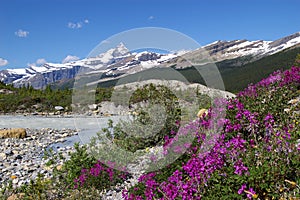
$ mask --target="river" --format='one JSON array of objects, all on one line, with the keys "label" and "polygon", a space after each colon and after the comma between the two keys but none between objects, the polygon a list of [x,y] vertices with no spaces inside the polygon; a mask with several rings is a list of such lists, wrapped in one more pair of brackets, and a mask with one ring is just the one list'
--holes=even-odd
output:
[{"label": "river", "polygon": [[44,128],[61,129],[74,129],[78,130],[78,135],[73,136],[66,139],[66,141],[62,143],[57,143],[50,146],[53,148],[68,146],[72,146],[76,142],[80,142],[78,143],[84,144],[89,142],[91,137],[96,136],[96,133],[100,131],[103,128],[107,127],[108,121],[109,119],[113,120],[115,125],[119,120],[128,118],[125,116],[97,117],[74,116],[70,117],[55,117],[33,116],[25,116],[19,115],[21,116],[9,115],[0,115],[0,129],[7,128],[21,128],[40,129]]}]

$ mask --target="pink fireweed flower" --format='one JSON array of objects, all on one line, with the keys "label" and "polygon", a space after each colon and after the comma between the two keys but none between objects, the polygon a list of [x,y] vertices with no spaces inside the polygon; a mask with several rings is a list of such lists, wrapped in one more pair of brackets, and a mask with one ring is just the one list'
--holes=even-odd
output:
[{"label": "pink fireweed flower", "polygon": [[248,110],[244,110],[243,113],[243,114],[246,118],[250,118],[251,114],[252,113]]},{"label": "pink fireweed flower", "polygon": [[231,146],[233,146],[233,149],[240,150],[244,150],[245,146],[244,145],[246,142],[246,140],[245,140],[239,135],[237,136],[234,138],[233,138],[225,144],[228,149]]},{"label": "pink fireweed flower", "polygon": [[80,185],[83,186],[87,178],[87,175],[85,174],[81,174],[79,177],[77,182],[80,182]]},{"label": "pink fireweed flower", "polygon": [[238,189],[238,194],[242,194],[246,188],[246,184],[243,184],[239,190]]},{"label": "pink fireweed flower", "polygon": [[179,189],[178,184],[176,184],[174,185],[169,183],[163,182],[160,186],[164,192],[165,196],[170,199],[176,199],[176,197],[177,197],[179,193]]},{"label": "pink fireweed flower", "polygon": [[251,148],[255,147],[255,141],[252,139],[250,139],[249,143],[250,147],[253,147]]},{"label": "pink fireweed flower", "polygon": [[268,152],[271,152],[272,150],[272,146],[268,146],[267,149]]},{"label": "pink fireweed flower", "polygon": [[233,125],[233,129],[234,131],[238,131],[241,130],[242,126],[241,124],[237,123]]},{"label": "pink fireweed flower", "polygon": [[140,176],[139,178],[139,182],[144,182],[148,180],[149,179],[151,179],[156,176],[156,173],[154,172],[146,174]]},{"label": "pink fireweed flower", "polygon": [[238,110],[243,110],[244,109],[244,105],[240,102],[238,100],[236,107],[237,105]]},{"label": "pink fireweed flower", "polygon": [[248,96],[249,97],[256,97],[257,95],[257,90],[256,85],[250,84],[249,84],[247,89],[246,89],[238,94],[238,97]]},{"label": "pink fireweed flower", "polygon": [[265,116],[264,121],[269,121],[270,123],[274,123],[274,119],[272,115],[269,113]]},{"label": "pink fireweed flower", "polygon": [[95,177],[99,176],[100,173],[100,169],[98,168],[91,168],[90,170],[90,174]]},{"label": "pink fireweed flower", "polygon": [[227,124],[225,127],[225,132],[228,133],[232,132],[233,130],[233,125],[231,124]]},{"label": "pink fireweed flower", "polygon": [[229,104],[227,108],[229,110],[233,110],[234,109],[234,105],[230,104]]},{"label": "pink fireweed flower", "polygon": [[245,173],[245,175],[248,171],[248,168],[245,166],[244,165],[242,161],[240,160],[238,160],[234,165],[235,171],[234,173],[241,176],[243,173],[244,171]]},{"label": "pink fireweed flower", "polygon": [[285,140],[286,138],[291,139],[291,135],[289,131],[289,128],[293,129],[290,127],[283,127],[284,134],[282,134],[282,136]]},{"label": "pink fireweed flower", "polygon": [[240,120],[242,119],[243,115],[241,112],[238,112],[235,117],[235,119]]},{"label": "pink fireweed flower", "polygon": [[247,193],[247,197],[250,199],[255,198],[259,197],[258,196],[254,190],[252,189],[254,188],[250,188],[247,192],[247,190],[244,190],[245,193]]}]

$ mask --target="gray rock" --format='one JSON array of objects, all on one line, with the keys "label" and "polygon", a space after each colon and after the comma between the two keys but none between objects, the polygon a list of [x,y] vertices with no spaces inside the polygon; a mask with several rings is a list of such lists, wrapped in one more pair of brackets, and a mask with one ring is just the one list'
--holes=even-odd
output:
[{"label": "gray rock", "polygon": [[14,155],[13,154],[13,153],[11,149],[9,149],[5,151],[5,155],[8,156]]},{"label": "gray rock", "polygon": [[0,159],[4,160],[5,158],[6,160],[6,156],[7,157],[5,153],[0,153]]},{"label": "gray rock", "polygon": [[58,111],[63,111],[64,109],[64,107],[60,106],[55,106],[55,110]]},{"label": "gray rock", "polygon": [[[73,135],[77,132],[73,130],[66,129],[62,130],[46,129],[37,130],[30,129],[26,130],[29,137],[22,139],[14,139],[8,138],[1,140],[2,144],[0,147],[0,185],[7,183],[8,180],[11,180],[10,176],[15,174],[18,178],[13,180],[13,187],[18,187],[25,183],[29,183],[30,179],[35,179],[38,173],[42,173],[46,177],[52,177],[52,170],[45,170],[40,166],[44,166],[47,161],[48,160],[42,159],[42,153],[50,144],[54,143],[58,140],[62,141],[66,137]],[[69,147],[68,150],[65,147],[64,153],[74,151],[73,147]],[[59,164],[63,164],[62,162],[58,162]]]},{"label": "gray rock", "polygon": [[17,159],[21,159],[24,158],[20,155],[18,155],[14,158]]},{"label": "gray rock", "polygon": [[17,184],[19,180],[16,178],[17,179],[13,179],[12,183],[15,184]]},{"label": "gray rock", "polygon": [[98,105],[96,104],[90,104],[92,105],[88,105],[88,108],[93,111],[98,109]]},{"label": "gray rock", "polygon": [[1,89],[0,92],[0,94],[11,94],[16,93],[12,91],[7,89]]}]

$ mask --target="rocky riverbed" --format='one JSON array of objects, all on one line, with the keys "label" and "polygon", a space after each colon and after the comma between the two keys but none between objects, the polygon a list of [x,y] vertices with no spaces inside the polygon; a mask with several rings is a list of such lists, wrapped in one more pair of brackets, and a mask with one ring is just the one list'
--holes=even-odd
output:
[{"label": "rocky riverbed", "polygon": [[[26,183],[30,182],[31,179],[35,179],[39,173],[44,175],[44,177],[50,177],[52,170],[46,166],[47,159],[43,159],[43,153],[47,148],[50,144],[64,142],[68,136],[69,137],[78,134],[75,130],[69,129],[63,129],[59,130],[47,128],[36,130],[38,129],[26,129],[27,137],[20,139],[12,138],[0,139],[1,144],[0,149],[0,186],[4,186],[11,180],[14,187],[18,187]],[[67,157],[69,152],[73,151],[73,147],[68,146],[63,148],[58,149],[58,151],[62,152],[63,156]],[[57,166],[59,166],[63,163],[56,163]]]},{"label": "rocky riverbed", "polygon": [[[62,143],[69,137],[79,134],[75,130],[69,129],[61,129],[61,130],[46,128],[40,129],[26,129],[27,136],[25,138],[21,139],[12,138],[0,139],[1,144],[0,149],[0,189],[6,185],[11,181],[14,188],[19,187],[24,184],[26,184],[37,178],[39,173],[46,178],[52,177],[53,167],[60,167],[63,165],[62,161],[55,163],[55,166],[50,167],[46,164],[50,159],[44,159],[43,154],[48,147],[56,143]],[[122,199],[122,189],[128,189],[135,185],[138,181],[139,176],[143,173],[150,160],[150,156],[158,153],[162,155],[163,147],[154,147],[147,149],[148,153],[142,156],[137,160],[128,166],[131,176],[122,183],[117,185],[109,190],[99,191],[99,198],[109,200]],[[73,146],[67,146],[56,149],[56,153],[61,152],[64,157],[68,159],[68,154],[75,151]]]}]

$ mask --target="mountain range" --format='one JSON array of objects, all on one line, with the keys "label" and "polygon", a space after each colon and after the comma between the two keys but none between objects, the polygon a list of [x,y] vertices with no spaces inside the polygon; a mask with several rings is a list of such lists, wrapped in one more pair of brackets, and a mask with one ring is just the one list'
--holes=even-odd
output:
[{"label": "mountain range", "polygon": [[272,41],[265,41],[261,40],[255,41],[242,40],[224,41],[219,40],[198,49],[165,54],[154,52],[145,51],[141,52],[130,52],[122,42],[118,46],[96,56],[63,64],[53,63],[47,63],[40,66],[30,66],[26,68],[14,69],[8,69],[0,71],[0,81],[8,84],[12,84],[17,87],[30,85],[37,89],[42,89],[50,84],[63,83],[74,79],[78,73],[93,73],[97,72],[101,74],[100,82],[110,81],[118,78],[148,70],[156,66],[167,67],[171,67],[177,70],[185,72],[195,63],[202,65],[210,63],[216,63],[222,73],[230,71],[230,69],[241,70],[243,67],[273,56],[294,49],[300,52],[300,32]]}]

